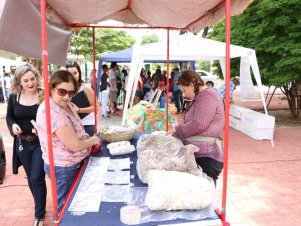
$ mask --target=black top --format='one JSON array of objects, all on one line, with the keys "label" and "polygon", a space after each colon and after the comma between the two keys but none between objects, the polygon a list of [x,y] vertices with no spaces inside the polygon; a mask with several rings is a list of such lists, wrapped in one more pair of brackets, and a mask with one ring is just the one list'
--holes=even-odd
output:
[{"label": "black top", "polygon": [[35,104],[30,106],[26,106],[19,103],[21,93],[18,97],[18,101],[16,93],[9,96],[9,97],[7,109],[7,114],[6,119],[8,127],[11,129],[12,125],[16,123],[17,124],[19,125],[22,131],[22,135],[36,135],[32,133],[33,126],[30,121],[32,120],[36,120],[36,116],[39,105]]},{"label": "black top", "polygon": [[[90,103],[86,94],[84,91],[85,90],[82,90],[79,92],[72,98],[71,102],[75,104],[78,108],[85,108],[90,106]],[[82,119],[88,115],[90,113],[78,113],[79,117]]]},{"label": "black top", "polygon": [[108,75],[105,73],[104,72],[101,76],[101,81],[100,90],[101,92],[107,89],[108,84],[107,79],[108,79]]}]

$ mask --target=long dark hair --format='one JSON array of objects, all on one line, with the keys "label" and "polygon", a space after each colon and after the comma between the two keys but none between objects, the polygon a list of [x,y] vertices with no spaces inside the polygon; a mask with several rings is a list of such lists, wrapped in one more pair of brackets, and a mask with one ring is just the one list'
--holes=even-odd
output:
[{"label": "long dark hair", "polygon": [[77,70],[79,74],[79,80],[78,78],[79,87],[81,86],[84,81],[82,80],[82,76],[81,69],[79,65],[76,61],[70,61],[66,63],[66,69],[73,67],[75,67]]}]

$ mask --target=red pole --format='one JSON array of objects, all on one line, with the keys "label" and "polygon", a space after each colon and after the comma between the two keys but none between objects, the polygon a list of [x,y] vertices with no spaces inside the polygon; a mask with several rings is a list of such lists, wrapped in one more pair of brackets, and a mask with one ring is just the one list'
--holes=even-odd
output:
[{"label": "red pole", "polygon": [[93,60],[93,76],[94,92],[94,111],[95,121],[95,125],[96,131],[94,132],[97,132],[97,103],[98,105],[97,100],[97,96],[96,98],[97,92],[96,76],[95,65],[96,58],[95,41],[95,27],[93,27],[92,38],[93,58],[92,56]]},{"label": "red pole", "polygon": [[42,56],[43,67],[44,87],[44,95],[45,101],[46,119],[47,137],[49,156],[50,174],[52,193],[52,197],[54,213],[54,221],[55,225],[58,225],[58,208],[56,188],[56,183],[55,185],[56,179],[54,169],[53,153],[52,138],[51,126],[50,107],[49,100],[50,92],[48,82],[48,59],[47,42],[47,38],[46,15],[46,0],[41,0],[40,6],[41,16],[41,22]]},{"label": "red pole", "polygon": [[225,3],[226,25],[226,77],[225,86],[226,90],[225,95],[225,119],[224,140],[224,159],[223,180],[223,188],[222,201],[221,220],[225,222],[226,216],[226,209],[227,187],[228,165],[229,138],[229,111],[230,95],[229,91],[230,83],[230,0],[226,0]]},{"label": "red pole", "polygon": [[170,48],[169,43],[169,29],[167,29],[167,73],[166,77],[167,81],[166,82],[166,94],[165,98],[166,106],[166,130],[168,133],[168,103],[169,98],[168,94],[169,90],[169,63],[170,65],[169,58],[169,51],[170,53],[169,46]]}]

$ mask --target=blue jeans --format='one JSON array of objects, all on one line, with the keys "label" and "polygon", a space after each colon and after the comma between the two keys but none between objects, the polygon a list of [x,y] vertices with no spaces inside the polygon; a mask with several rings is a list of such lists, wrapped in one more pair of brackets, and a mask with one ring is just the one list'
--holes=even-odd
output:
[{"label": "blue jeans", "polygon": [[[29,187],[34,199],[35,207],[35,218],[40,218],[38,219],[44,218],[46,205],[47,187],[46,189],[45,173],[43,168],[44,162],[42,158],[42,153],[40,144],[38,140],[36,141],[30,142],[17,139],[16,146],[17,153],[23,166],[25,170],[28,182]],[[24,150],[19,150],[20,141]]]},{"label": "blue jeans", "polygon": [[[58,203],[58,210],[60,213],[68,193],[74,181],[81,164],[81,162],[69,167],[65,167],[55,166],[56,186],[57,197]],[[50,177],[50,170],[49,165],[45,164],[44,165],[44,169],[47,175]]]},{"label": "blue jeans", "polygon": [[180,89],[176,91],[175,90],[173,94],[174,96],[175,105],[177,109],[177,112],[180,112],[183,107],[183,98],[181,90]]}]

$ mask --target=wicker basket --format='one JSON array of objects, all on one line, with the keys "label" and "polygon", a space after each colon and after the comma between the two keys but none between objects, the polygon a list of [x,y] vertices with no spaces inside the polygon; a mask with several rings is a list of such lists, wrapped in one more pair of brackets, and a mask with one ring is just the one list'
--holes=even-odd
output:
[{"label": "wicker basket", "polygon": [[100,129],[99,133],[103,139],[109,143],[123,141],[128,141],[132,139],[133,137],[138,131],[121,132],[111,133],[107,133],[107,130],[105,129],[101,130]]}]

